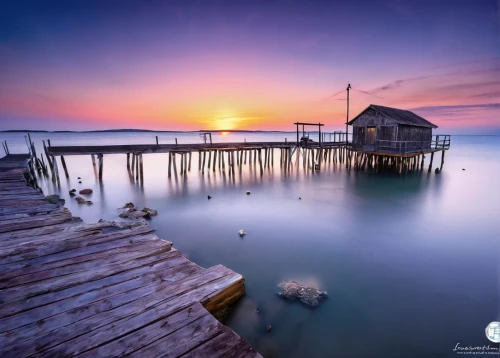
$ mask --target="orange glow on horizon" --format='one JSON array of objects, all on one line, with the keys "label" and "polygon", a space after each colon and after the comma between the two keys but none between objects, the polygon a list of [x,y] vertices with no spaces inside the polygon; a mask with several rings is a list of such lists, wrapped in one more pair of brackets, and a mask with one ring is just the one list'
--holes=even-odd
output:
[{"label": "orange glow on horizon", "polygon": [[221,135],[227,135],[231,133],[227,131],[226,131],[220,132]]}]

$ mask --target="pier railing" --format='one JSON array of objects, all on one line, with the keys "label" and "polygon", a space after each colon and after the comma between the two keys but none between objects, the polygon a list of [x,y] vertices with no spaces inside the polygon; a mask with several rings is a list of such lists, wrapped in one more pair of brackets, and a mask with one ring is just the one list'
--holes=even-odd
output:
[{"label": "pier railing", "polygon": [[431,141],[405,141],[383,140],[376,140],[374,151],[383,151],[402,154],[417,152],[434,149],[449,149],[451,140],[450,139],[450,135],[437,135],[432,137]]}]

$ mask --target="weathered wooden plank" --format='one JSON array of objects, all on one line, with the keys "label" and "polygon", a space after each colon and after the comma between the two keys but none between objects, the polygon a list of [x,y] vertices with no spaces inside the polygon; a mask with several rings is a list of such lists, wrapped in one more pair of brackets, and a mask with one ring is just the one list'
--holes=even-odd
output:
[{"label": "weathered wooden plank", "polygon": [[113,248],[95,253],[70,258],[45,264],[30,267],[7,273],[10,275],[0,275],[0,289],[13,287],[19,285],[24,285],[33,282],[37,282],[56,277],[75,273],[91,269],[142,257],[147,255],[158,254],[158,252],[169,251],[171,247],[171,243],[163,240],[149,240],[125,246]]},{"label": "weathered wooden plank", "polygon": [[53,211],[49,214],[29,216],[23,216],[23,220],[19,220],[19,217],[15,217],[9,218],[5,220],[0,221],[0,233],[32,228],[61,223],[71,220],[71,215],[68,209],[64,208],[60,208]]},{"label": "weathered wooden plank", "polygon": [[[216,267],[212,270],[208,269],[200,276],[195,278],[189,277],[184,280],[175,282],[165,287],[157,287],[152,294],[143,297],[126,304],[114,305],[119,297],[115,296],[98,304],[80,308],[77,314],[81,314],[89,309],[100,313],[76,322],[70,325],[66,325],[64,330],[58,330],[58,339],[64,341],[74,338],[66,344],[74,353],[85,347],[89,349],[98,344],[105,331],[112,330],[116,337],[130,331],[130,328],[137,324],[144,324],[148,321],[152,321],[169,311],[179,310],[204,297],[211,295],[216,291],[231,285],[238,275],[222,267]],[[26,342],[25,349],[36,347],[52,348],[54,344],[52,335],[50,332],[37,338],[32,342]],[[43,352],[40,356],[51,356],[55,353],[51,350]],[[65,314],[61,319],[66,320],[74,319],[74,315]],[[129,295],[121,295],[120,300],[126,299],[130,300]],[[75,338],[78,333],[82,335]]]},{"label": "weathered wooden plank", "polygon": [[[0,351],[7,351],[16,346],[20,349],[25,346],[31,349],[31,344],[22,345],[18,343],[30,340],[47,333],[73,323],[75,319],[84,319],[101,313],[100,309],[111,309],[110,305],[114,304],[119,305],[138,300],[144,295],[155,291],[160,283],[167,284],[162,278],[176,281],[192,275],[200,275],[203,270],[183,257],[172,260],[182,263],[166,269],[163,276],[150,273],[119,284],[92,291],[87,292],[79,296],[63,300],[22,313],[1,321],[6,327],[14,327],[0,334],[0,341],[4,342]],[[92,305],[90,309],[80,309],[88,305]]]},{"label": "weathered wooden plank", "polygon": [[[126,335],[119,339],[115,339],[111,336],[111,340],[107,343],[90,350],[80,355],[82,357],[120,357],[132,353],[137,356],[148,357],[155,357],[160,355],[166,351],[171,351],[181,344],[181,336],[188,340],[194,337],[197,331],[201,329],[207,329],[208,325],[216,321],[197,301],[181,310],[176,312],[170,312],[156,321]],[[189,330],[187,335],[183,327],[185,327]]]}]

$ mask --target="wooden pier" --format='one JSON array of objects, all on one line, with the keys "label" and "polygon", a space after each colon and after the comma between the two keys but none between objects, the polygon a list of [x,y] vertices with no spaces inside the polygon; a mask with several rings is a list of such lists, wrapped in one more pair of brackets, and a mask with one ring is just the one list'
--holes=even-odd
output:
[{"label": "wooden pier", "polygon": [[47,202],[43,194],[26,184],[34,165],[28,155],[9,155],[0,161],[0,357],[124,357],[260,357],[245,340],[214,318],[224,316],[229,305],[245,294],[244,280],[242,276],[220,265],[205,269],[193,263],[172,247],[172,243],[158,238],[148,224],[117,225],[109,222],[85,224],[61,205]]},{"label": "wooden pier", "polygon": [[[346,158],[346,141],[341,141],[297,143],[296,142],[258,142],[224,143],[182,144],[153,144],[131,145],[91,146],[43,146],[52,175],[53,181],[59,181],[59,172],[56,158],[60,157],[61,163],[65,163],[64,156],[75,155],[90,155],[98,178],[102,180],[104,167],[103,158],[105,154],[123,154],[126,158],[126,165],[133,179],[142,183],[144,175],[143,166],[143,155],[155,153],[168,153],[168,159],[165,163],[168,167],[168,176],[177,175],[179,163],[180,175],[185,175],[192,169],[192,153],[198,153],[198,169],[203,174],[207,171],[225,170],[234,175],[236,167],[240,168],[244,165],[251,165],[258,166],[262,175],[265,169],[274,165],[275,149],[280,157],[280,166],[284,168],[290,168],[294,159],[299,164],[301,155],[304,168],[315,170],[320,170],[325,161],[338,162],[344,162]],[[68,168],[63,164],[65,175],[68,176]],[[98,157],[99,164],[97,169],[95,157]]]}]

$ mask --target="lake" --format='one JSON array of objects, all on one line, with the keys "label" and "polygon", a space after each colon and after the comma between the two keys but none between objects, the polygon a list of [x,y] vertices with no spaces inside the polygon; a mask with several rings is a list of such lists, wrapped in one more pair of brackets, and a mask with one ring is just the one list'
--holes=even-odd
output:
[{"label": "lake", "polygon": [[[197,155],[193,155],[192,169],[186,177],[167,178],[167,154],[144,154],[144,187],[129,179],[125,155],[104,155],[104,181],[97,181],[89,156],[66,156],[70,179],[65,178],[60,163],[61,187],[57,188],[49,179],[39,183],[45,194],[57,193],[63,197],[72,213],[88,222],[118,219],[118,208],[131,201],[138,206],[157,209],[160,214],[149,221],[161,238],[172,241],[174,246],[196,263],[204,267],[222,264],[245,276],[247,293],[230,311],[226,324],[247,339],[264,357],[455,357],[454,346],[495,345],[486,339],[485,328],[492,321],[499,321],[500,161],[500,136],[453,136],[442,173],[438,175],[425,171],[402,175],[364,171],[346,171],[342,165],[329,163],[318,173],[294,167],[289,171],[280,169],[277,150],[273,168],[265,169],[263,175],[252,166],[247,165],[233,177],[219,171],[198,172]],[[156,134],[162,143],[201,143],[198,133],[157,133],[151,132],[101,133],[32,133],[38,153],[42,152],[41,139],[51,139],[52,145],[141,144],[154,143]],[[328,291],[328,298],[314,309],[278,298],[278,282],[293,279]],[[214,134],[213,142],[291,140],[295,140],[295,133],[263,133]],[[27,152],[23,133],[0,133],[0,140],[7,140],[12,153]],[[91,188],[93,205],[79,205],[67,193],[71,189]],[[440,165],[441,155],[434,157],[434,166]],[[248,233],[243,239],[238,234],[240,228]],[[266,332],[267,324],[272,325],[272,332]]]}]

